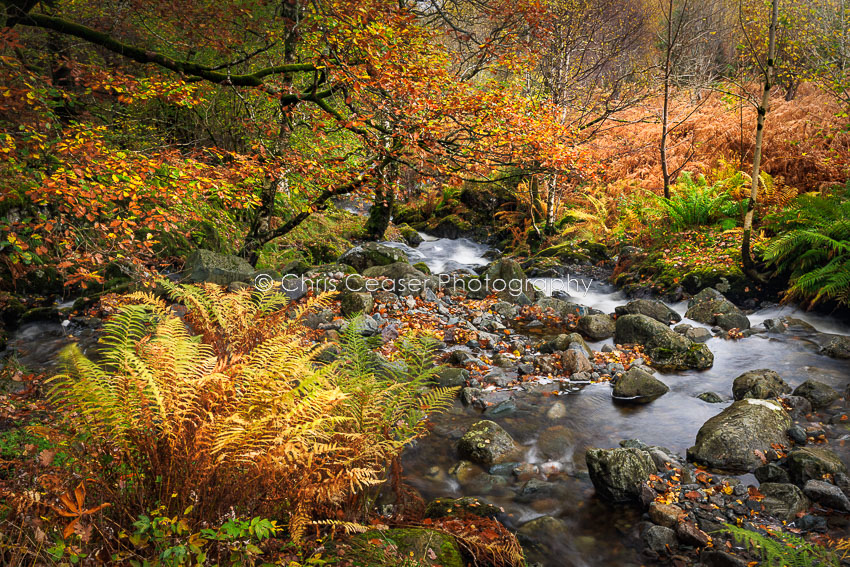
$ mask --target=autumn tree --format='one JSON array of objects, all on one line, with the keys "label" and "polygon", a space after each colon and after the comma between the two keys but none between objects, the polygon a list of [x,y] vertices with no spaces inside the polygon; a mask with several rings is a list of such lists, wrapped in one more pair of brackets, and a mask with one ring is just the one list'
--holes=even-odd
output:
[{"label": "autumn tree", "polygon": [[[242,237],[241,253],[256,263],[261,246],[285,235],[337,196],[376,187],[388,189],[399,167],[446,182],[486,174],[500,166],[532,163],[551,168],[581,167],[579,155],[568,145],[573,133],[556,122],[547,102],[534,100],[503,80],[500,71],[516,63],[513,51],[485,45],[488,74],[458,73],[456,55],[447,49],[446,31],[425,26],[419,4],[384,0],[270,3],[259,1],[222,5],[213,25],[204,6],[190,1],[178,9],[166,2],[133,2],[130,10],[71,1],[54,4],[10,4],[6,6],[5,62],[27,69],[48,94],[64,104],[82,101],[110,108],[115,121],[135,117],[134,127],[157,129],[137,109],[154,100],[163,101],[159,108],[176,108],[167,98],[195,97],[175,115],[190,116],[203,136],[164,136],[165,149],[134,147],[133,156],[160,163],[189,158],[194,168],[212,168],[228,178],[201,176],[200,185],[228,195],[226,200],[210,202],[210,194],[173,194],[183,205],[158,208],[178,217],[190,208],[198,219],[212,207],[230,214],[226,232]],[[101,174],[79,167],[75,178],[55,176],[56,170],[41,168],[45,176],[31,184],[30,199],[51,201],[54,209],[73,199],[77,229],[85,224],[87,232],[69,235],[76,265],[92,254],[80,241],[101,241],[117,209],[106,206],[96,212],[85,210],[91,195],[81,192],[82,182]],[[85,127],[103,117],[85,113],[61,119],[54,103],[44,101],[44,114],[54,116],[56,143],[64,148],[73,123],[98,140],[74,146],[88,162],[96,162],[93,143],[108,153],[121,137],[114,122],[99,130]],[[238,126],[218,124],[208,118],[211,102],[227,99]],[[140,182],[153,204],[163,187],[144,177]],[[72,39],[55,55],[40,48],[54,38]],[[514,13],[537,14],[537,3],[514,4]],[[65,78],[61,80],[47,71],[58,54]],[[122,175],[105,175],[119,192],[127,189]],[[127,225],[127,238],[139,240],[138,226]],[[33,119],[33,132],[41,136],[42,119]],[[24,101],[29,96],[22,87],[17,93]],[[192,170],[180,169],[194,183]],[[13,108],[4,116],[14,124]]]}]

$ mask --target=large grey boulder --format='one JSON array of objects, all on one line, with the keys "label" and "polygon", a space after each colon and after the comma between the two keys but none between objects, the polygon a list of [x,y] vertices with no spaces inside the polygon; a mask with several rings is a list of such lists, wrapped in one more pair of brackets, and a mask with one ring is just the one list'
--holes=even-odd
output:
[{"label": "large grey boulder", "polygon": [[586,452],[586,461],[591,481],[600,497],[611,502],[619,502],[638,501],[641,486],[656,470],[656,466],[647,452],[634,448],[599,449],[593,448]]},{"label": "large grey boulder", "polygon": [[761,483],[758,490],[765,496],[762,502],[766,513],[778,519],[786,521],[790,521],[794,519],[798,513],[806,511],[809,506],[809,501],[799,487],[789,483]]},{"label": "large grey boulder", "polygon": [[[218,253],[203,249],[197,249],[192,252],[185,261],[184,273],[190,283],[213,283],[225,286],[233,282],[252,282],[257,271],[248,261],[241,257]],[[274,286],[273,278],[269,277],[268,281]]]},{"label": "large grey boulder", "polygon": [[820,480],[826,475],[834,475],[838,473],[846,473],[847,469],[839,456],[831,450],[820,447],[805,447],[793,451],[789,454],[787,462],[791,481],[800,486],[804,485],[810,480]]},{"label": "large grey boulder", "polygon": [[829,406],[833,402],[839,399],[839,393],[828,385],[818,381],[810,379],[804,382],[795,389],[793,394],[807,399],[811,404],[814,409],[818,409]]},{"label": "large grey boulder", "polygon": [[667,325],[673,322],[677,322],[681,321],[681,316],[676,312],[661,301],[644,299],[636,299],[623,306],[619,306],[615,308],[615,313],[619,316],[631,314],[640,314],[645,315]]},{"label": "large grey boulder", "polygon": [[689,302],[689,307],[684,317],[706,324],[718,326],[727,331],[733,328],[744,330],[750,328],[750,323],[748,319],[739,308],[729,301],[719,292],[711,288],[706,288],[692,298]]},{"label": "large grey boulder", "polygon": [[675,332],[666,325],[645,315],[637,314],[619,316],[616,322],[615,342],[619,344],[639,344],[643,345],[652,362],[657,366],[675,369],[703,369],[712,367],[714,356],[705,344],[698,344]]},{"label": "large grey boulder", "polygon": [[494,422],[487,420],[482,420],[472,426],[459,441],[457,446],[460,457],[487,467],[518,458],[521,452],[519,447],[510,435],[500,426]]},{"label": "large grey boulder", "polygon": [[776,398],[791,391],[790,387],[780,376],[777,372],[769,369],[761,369],[748,371],[733,380],[733,396],[735,400],[750,399],[765,399]]},{"label": "large grey boulder", "polygon": [[576,328],[583,335],[593,341],[603,340],[613,336],[615,331],[615,322],[609,315],[603,314],[591,314],[581,317],[578,321]]},{"label": "large grey boulder", "polygon": [[632,403],[639,403],[641,404],[650,402],[669,391],[669,387],[659,380],[650,374],[640,369],[633,367],[624,373],[617,381],[613,391],[613,395],[615,399]]},{"label": "large grey boulder", "polygon": [[713,467],[733,472],[753,470],[762,463],[755,451],[766,452],[770,450],[772,444],[787,444],[786,431],[791,424],[791,418],[777,402],[764,400],[746,399],[734,403],[719,414],[706,421],[697,434],[695,445],[688,450],[688,459]]},{"label": "large grey boulder", "polygon": [[337,262],[344,264],[348,264],[360,272],[370,267],[387,265],[398,262],[409,263],[408,255],[401,249],[384,244],[373,242],[369,242],[350,249],[341,255]]}]

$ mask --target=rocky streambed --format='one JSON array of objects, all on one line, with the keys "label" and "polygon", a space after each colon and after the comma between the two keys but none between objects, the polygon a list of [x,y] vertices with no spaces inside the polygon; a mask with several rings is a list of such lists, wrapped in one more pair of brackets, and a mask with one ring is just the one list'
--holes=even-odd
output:
[{"label": "rocky streambed", "polygon": [[[560,266],[546,278],[527,279],[522,267],[511,259],[494,260],[488,247],[468,240],[433,239],[423,235],[417,248],[398,243],[368,244],[346,252],[335,265],[286,267],[272,278],[298,275],[341,291],[339,310],[312,315],[308,324],[331,338],[346,321],[339,316],[365,312],[361,332],[390,340],[408,328],[433,328],[438,333],[437,358],[445,365],[434,385],[459,387],[458,399],[450,411],[433,418],[433,432],[404,454],[405,476],[428,502],[430,516],[466,512],[493,515],[518,534],[530,562],[546,566],[668,564],[745,565],[749,558],[722,533],[723,523],[789,527],[799,533],[846,534],[850,486],[846,473],[850,427],[847,386],[850,374],[850,328],[843,321],[776,306],[746,314],[711,287],[685,302],[670,305],[648,299],[630,300],[607,284],[607,270],[593,266]],[[67,323],[33,323],[23,326],[9,343],[25,360],[41,344],[41,357],[50,357],[67,333],[89,334],[96,320]],[[202,265],[196,272],[227,279],[227,274]],[[305,280],[287,289],[295,298],[306,292]]]}]

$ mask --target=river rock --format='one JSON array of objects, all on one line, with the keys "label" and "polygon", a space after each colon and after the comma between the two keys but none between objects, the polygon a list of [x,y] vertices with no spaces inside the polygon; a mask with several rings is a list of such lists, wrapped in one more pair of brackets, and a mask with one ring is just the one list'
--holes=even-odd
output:
[{"label": "river rock", "polygon": [[834,358],[843,359],[850,359],[850,336],[838,335],[829,340],[826,345],[822,349],[822,353]]},{"label": "river rock", "polygon": [[593,341],[598,341],[613,337],[615,330],[615,322],[611,317],[605,314],[594,314],[584,316],[579,319],[576,328],[581,334]]},{"label": "river rock", "polygon": [[390,541],[394,543],[395,550],[393,554],[398,560],[397,564],[405,564],[411,556],[417,558],[417,565],[431,567],[463,567],[465,563],[461,554],[456,540],[451,536],[439,531],[420,528],[394,528],[385,530],[372,530],[353,536],[354,544],[354,549],[368,550],[359,552],[369,558],[373,557],[377,559],[367,559],[369,565],[385,564],[389,560],[385,551],[380,551],[374,556],[372,550],[376,547],[371,541]]},{"label": "river rock", "polygon": [[616,306],[615,313],[619,316],[631,314],[640,314],[645,315],[667,325],[673,322],[677,322],[681,321],[681,316],[676,312],[661,301],[645,299],[637,299],[630,302],[623,306]]},{"label": "river rock", "polygon": [[561,355],[562,365],[563,371],[570,374],[570,375],[582,372],[593,372],[593,366],[586,355],[580,351],[572,349],[569,349]]},{"label": "river rock", "polygon": [[494,422],[487,420],[482,420],[472,426],[458,442],[458,452],[460,457],[487,467],[517,458],[521,452],[519,447],[510,435],[500,426]]},{"label": "river rock", "polygon": [[707,403],[722,403],[724,402],[723,398],[716,393],[710,391],[708,392],[704,392],[698,395],[697,398]]},{"label": "river rock", "polygon": [[807,511],[809,505],[809,501],[797,485],[786,483],[764,483],[759,486],[759,490],[764,496],[762,503],[766,513],[781,520],[790,521],[794,519],[798,513]]},{"label": "river rock", "polygon": [[590,448],[586,454],[586,461],[591,480],[599,496],[608,501],[619,502],[637,501],[639,497],[641,484],[656,472],[656,467],[649,455],[642,450],[631,448],[602,449]]},{"label": "river rock", "polygon": [[537,447],[539,451],[546,459],[553,460],[561,460],[571,453],[576,444],[575,432],[571,429],[562,425],[557,425],[548,428],[540,433],[537,442]]},{"label": "river rock", "polygon": [[678,523],[680,516],[685,514],[681,508],[675,505],[656,502],[650,504],[648,513],[650,518],[654,523],[664,527],[673,528]]},{"label": "river rock", "polygon": [[729,301],[721,294],[712,288],[706,288],[691,299],[685,317],[705,324],[718,326],[727,331],[733,328],[744,330],[750,328],[750,323],[748,319],[739,308]]},{"label": "river rock", "polygon": [[828,406],[833,402],[839,399],[839,393],[825,383],[810,379],[801,384],[794,390],[793,395],[802,397],[808,400],[814,409],[819,409]]},{"label": "river rock", "polygon": [[554,542],[568,541],[572,536],[573,532],[565,522],[559,519],[546,515],[534,519],[520,526],[516,534],[517,538],[524,550],[529,561],[550,559]]},{"label": "river rock", "polygon": [[645,530],[642,535],[642,539],[646,548],[656,553],[661,554],[668,553],[677,547],[677,541],[676,532],[669,527],[658,525],[652,525]]},{"label": "river rock", "polygon": [[217,253],[209,250],[197,249],[192,252],[185,261],[184,272],[189,282],[196,283],[206,282],[226,286],[233,282],[252,282],[257,271],[247,260],[238,256]]},{"label": "river rock", "polygon": [[708,341],[712,336],[711,332],[707,329],[703,327],[692,327],[684,332],[684,336],[689,339],[697,343],[704,343]]},{"label": "river rock", "polygon": [[680,369],[694,368],[699,369],[704,369],[712,366],[714,357],[706,345],[696,343],[675,332],[667,326],[660,322],[645,315],[638,314],[619,316],[616,322],[615,342],[619,344],[642,344],[653,363],[659,366]]},{"label": "river rock", "polygon": [[474,515],[480,517],[488,517],[493,518],[501,513],[500,508],[474,497],[462,497],[457,499],[451,498],[438,498],[428,503],[425,510],[425,518],[438,518],[456,516]]},{"label": "river rock", "polygon": [[688,459],[716,468],[734,471],[749,471],[763,463],[753,451],[769,451],[773,443],[788,444],[785,432],[791,423],[790,417],[778,403],[764,400],[747,399],[735,402],[720,413],[705,422],[698,432],[695,445],[688,450]]},{"label": "river rock", "polygon": [[337,263],[348,264],[361,273],[366,269],[375,266],[382,266],[398,262],[409,263],[408,255],[401,249],[380,243],[373,242],[369,242],[350,249],[340,256]]},{"label": "river rock", "polygon": [[754,474],[757,480],[761,483],[790,483],[790,478],[788,472],[783,468],[774,463],[769,463],[759,466],[754,470]]},{"label": "river rock", "polygon": [[850,500],[841,490],[838,486],[819,480],[812,479],[806,482],[803,490],[806,496],[815,502],[832,509],[843,512],[850,512]]},{"label": "river rock", "polygon": [[748,371],[734,379],[732,388],[734,400],[751,399],[763,399],[776,398],[783,394],[790,392],[791,388],[775,371],[767,369],[761,369]]},{"label": "river rock", "polygon": [[652,375],[637,368],[629,368],[617,381],[613,391],[614,398],[620,400],[633,403],[648,403],[661,396],[669,391],[669,387]]},{"label": "river rock", "polygon": [[445,387],[455,387],[464,386],[469,377],[469,371],[463,368],[447,367],[442,367],[434,376],[434,381],[438,386]]},{"label": "river rock", "polygon": [[810,480],[821,480],[826,474],[847,473],[846,467],[838,456],[831,450],[820,447],[806,447],[792,451],[788,457],[788,465],[791,481],[798,485],[802,486]]},{"label": "river rock", "polygon": [[347,292],[341,296],[341,312],[343,316],[348,317],[354,316],[358,313],[369,314],[372,310],[374,304],[372,295],[367,292]]},{"label": "river rock", "polygon": [[488,286],[489,290],[496,293],[500,300],[514,304],[530,304],[532,299],[535,295],[535,288],[528,280],[519,263],[512,259],[502,258],[491,263],[481,275]]},{"label": "river rock", "polygon": [[548,354],[561,351],[575,350],[579,350],[584,353],[586,357],[590,357],[592,354],[591,350],[580,334],[576,333],[560,334],[553,339],[541,345],[539,349],[541,353]]}]

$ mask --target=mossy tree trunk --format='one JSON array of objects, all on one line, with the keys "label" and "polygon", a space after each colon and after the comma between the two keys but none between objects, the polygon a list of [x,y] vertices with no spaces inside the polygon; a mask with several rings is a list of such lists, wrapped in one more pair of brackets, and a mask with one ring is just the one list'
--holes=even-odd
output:
[{"label": "mossy tree trunk", "polygon": [[364,227],[365,237],[370,240],[383,240],[386,231],[392,218],[392,212],[395,199],[396,187],[398,176],[398,166],[397,162],[392,162],[385,170],[380,182],[375,190],[373,204],[370,210],[369,215]]}]

